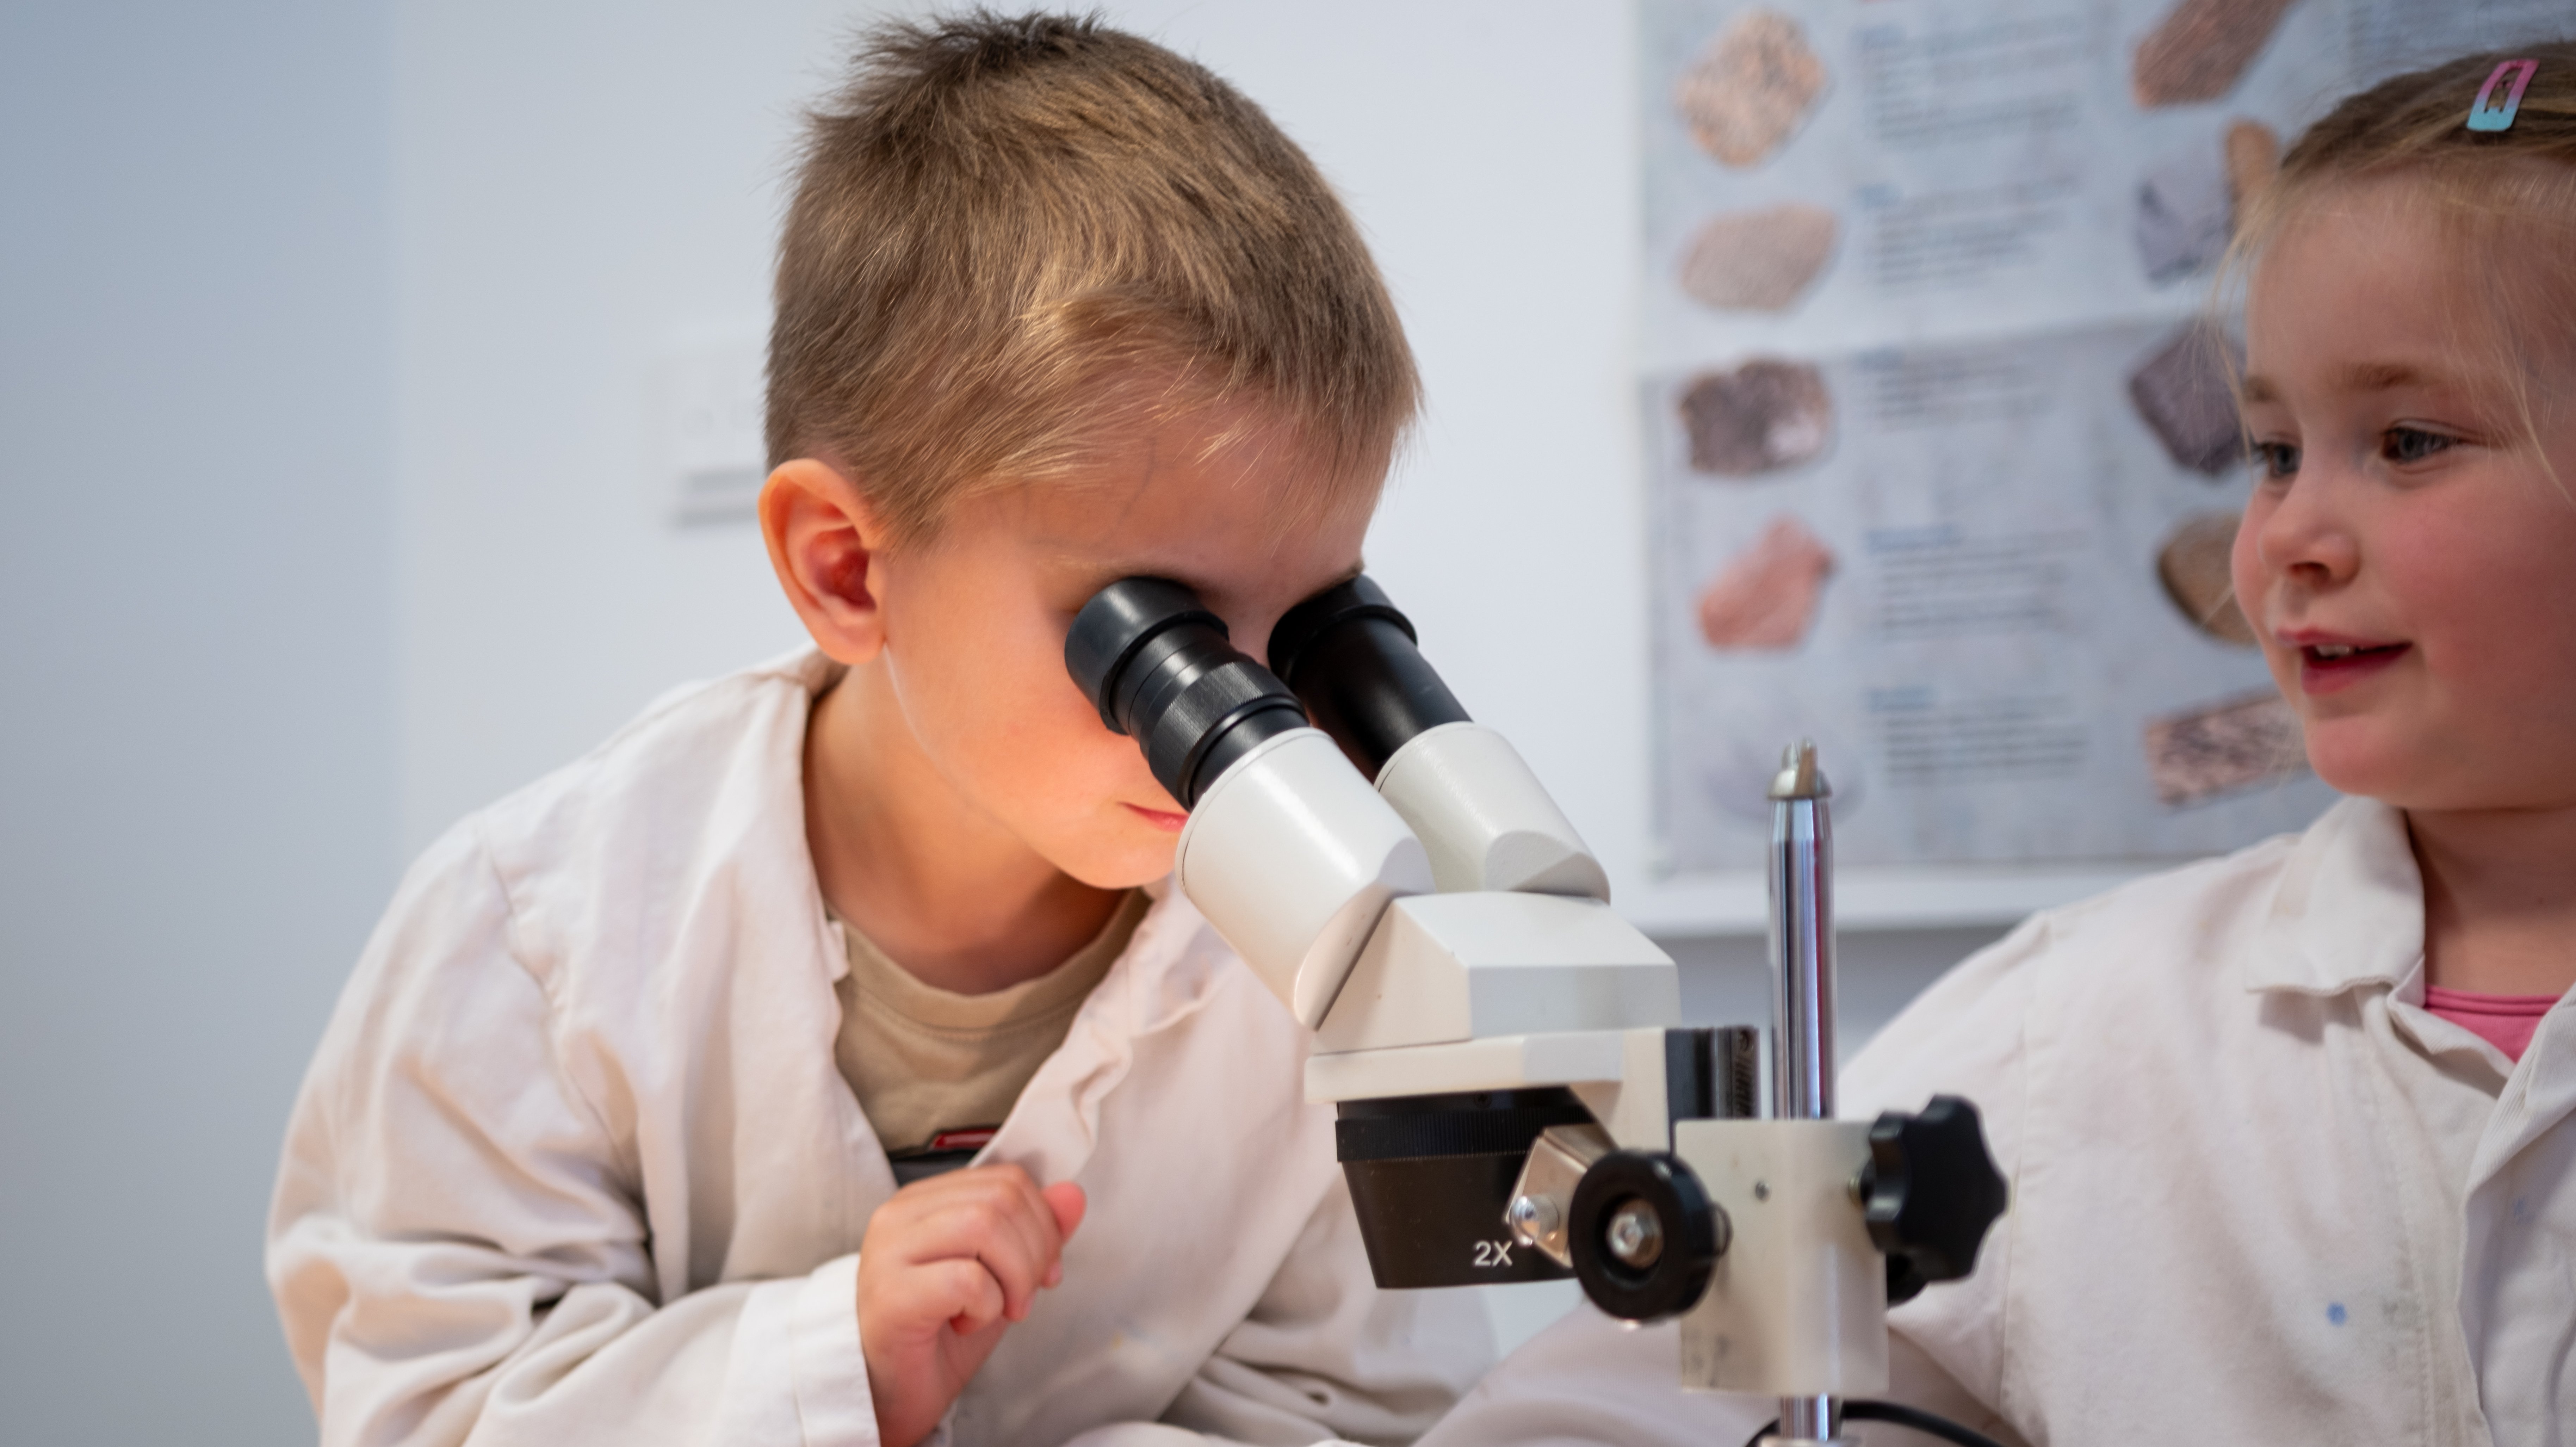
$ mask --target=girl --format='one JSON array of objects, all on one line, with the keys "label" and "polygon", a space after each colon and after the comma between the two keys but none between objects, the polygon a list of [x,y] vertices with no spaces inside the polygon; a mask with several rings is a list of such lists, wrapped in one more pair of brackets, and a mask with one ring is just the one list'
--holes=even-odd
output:
[{"label": "girl", "polygon": [[[2349,98],[2295,146],[2238,240],[2248,284],[2244,418],[2258,477],[2233,553],[2234,585],[2321,776],[2347,795],[2309,830],[2039,916],[1944,979],[1866,1049],[1846,1077],[1845,1108],[1861,1118],[1947,1091],[1978,1101],[2014,1202],[1969,1278],[1894,1311],[1895,1396],[2015,1442],[2565,1443],[2576,1437],[2576,759],[2576,44],[2454,61]],[[1426,1443],[1742,1443],[1775,1404],[1676,1391],[1674,1331],[1621,1332],[1586,1308],[1507,1361]],[[2490,128],[2523,68],[2507,70],[2470,129],[2472,107],[2504,61],[2534,61],[2508,127]]]}]

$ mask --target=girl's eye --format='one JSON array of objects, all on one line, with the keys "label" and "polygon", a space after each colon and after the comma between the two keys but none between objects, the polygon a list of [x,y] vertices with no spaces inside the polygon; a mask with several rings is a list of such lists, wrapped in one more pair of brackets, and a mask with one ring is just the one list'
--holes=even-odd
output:
[{"label": "girl's eye", "polygon": [[2278,441],[2256,442],[2252,450],[2255,463],[2260,474],[2268,479],[2284,479],[2296,474],[2300,461],[2300,450],[2296,445]]},{"label": "girl's eye", "polygon": [[2423,461],[2454,446],[2454,439],[2440,434],[2409,427],[2395,427],[2382,435],[2381,455],[2388,461],[2403,464]]}]

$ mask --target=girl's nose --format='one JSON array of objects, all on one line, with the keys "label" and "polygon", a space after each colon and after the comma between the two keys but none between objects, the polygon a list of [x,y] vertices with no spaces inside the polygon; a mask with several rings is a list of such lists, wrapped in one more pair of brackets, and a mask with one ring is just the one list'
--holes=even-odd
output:
[{"label": "girl's nose", "polygon": [[2262,522],[2257,538],[2257,554],[2266,572],[2312,587],[2336,584],[2350,579],[2360,563],[2357,542],[2339,504],[2343,491],[2333,474],[2312,464],[2298,475]]}]

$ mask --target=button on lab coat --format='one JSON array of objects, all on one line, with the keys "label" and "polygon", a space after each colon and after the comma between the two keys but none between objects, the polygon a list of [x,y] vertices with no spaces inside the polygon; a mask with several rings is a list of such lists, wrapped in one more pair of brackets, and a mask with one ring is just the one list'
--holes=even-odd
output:
[{"label": "button on lab coat", "polygon": [[[2030,1444],[2379,1443],[2560,1447],[2576,1439],[2576,996],[2551,1011],[2520,1063],[2423,1009],[2421,885],[2400,814],[2370,801],[2345,800],[2302,835],[2141,881],[2087,903],[2041,915],[1942,979],[1861,1053],[1844,1080],[1844,1113],[1863,1118],[1952,1092],[1976,1101],[2012,1197],[1968,1281],[1935,1286],[1891,1315],[1897,1396]],[[1582,1442],[1734,1447],[1772,1415],[1772,1402],[1677,1391],[1675,1330],[1623,1331],[1586,1306],[1505,1361],[1424,1447]],[[1882,1425],[1864,1428],[1883,1440],[1918,1440]]]},{"label": "button on lab coat", "polygon": [[[833,667],[812,655],[674,695],[581,761],[467,820],[432,847],[408,874],[337,1009],[294,1110],[272,1214],[267,1269],[326,1443],[874,1444],[877,1439],[855,1312],[856,1262],[871,1213],[896,1190],[886,1157],[834,1062],[843,943],[824,910],[804,838],[800,761],[808,707]],[[1438,1416],[1491,1358],[1490,1332],[1472,1294],[1376,1292],[1334,1158],[1331,1111],[1301,1099],[1307,1036],[1176,891],[1165,890],[982,1155],[1088,1191],[1089,1213],[1065,1252],[1063,1281],[1006,1333],[941,1430],[953,1443],[1051,1447],[1097,1428],[1084,1447],[1202,1441],[1170,1425],[1255,1443],[1408,1439]]]}]

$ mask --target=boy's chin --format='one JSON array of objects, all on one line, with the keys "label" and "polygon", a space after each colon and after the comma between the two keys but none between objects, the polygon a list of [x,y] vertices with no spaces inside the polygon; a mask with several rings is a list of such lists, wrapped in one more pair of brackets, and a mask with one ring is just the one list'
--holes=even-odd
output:
[{"label": "boy's chin", "polygon": [[[1173,871],[1177,836],[1156,832],[1153,837],[1073,851],[1052,861],[1063,872],[1086,886],[1106,890],[1123,890],[1137,888],[1165,878]],[[1139,825],[1120,832],[1133,834],[1144,833],[1150,827]]]}]

